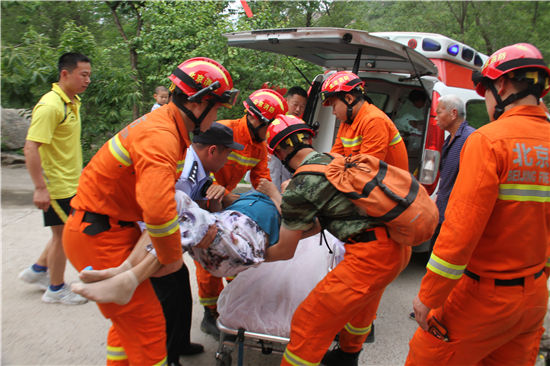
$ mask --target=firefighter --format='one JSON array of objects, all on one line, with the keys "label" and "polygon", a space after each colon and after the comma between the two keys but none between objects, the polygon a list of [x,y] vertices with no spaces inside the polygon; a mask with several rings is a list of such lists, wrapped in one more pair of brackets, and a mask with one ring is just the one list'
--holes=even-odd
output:
[{"label": "firefighter", "polygon": [[[324,364],[338,366],[357,365],[362,346],[370,331],[382,295],[386,287],[406,266],[410,258],[411,247],[401,245],[389,238],[383,225],[362,213],[359,208],[329,182],[324,175],[303,172],[292,177],[283,195],[281,207],[282,221],[279,237],[279,242],[266,250],[266,261],[286,260],[292,258],[299,240],[303,237],[319,231],[320,226],[345,243],[345,258],[322,279],[295,311],[291,322],[290,341],[285,350],[282,365],[318,365],[321,360]],[[292,173],[302,164],[327,164],[332,160],[329,156],[316,152],[311,145],[313,130],[299,118],[289,115],[277,117],[268,130],[268,146]],[[339,347],[325,354],[335,337],[340,332]]]},{"label": "firefighter", "polygon": [[[329,76],[322,86],[320,95],[324,106],[331,106],[334,114],[341,123],[331,152],[340,154],[344,156],[362,154],[370,154],[390,164],[408,171],[408,155],[405,144],[396,126],[386,114],[375,106],[365,92],[365,82],[352,72],[342,71]],[[366,343],[374,343],[374,323]]]},{"label": "firefighter", "polygon": [[[277,114],[287,114],[288,108],[286,100],[282,95],[271,89],[260,89],[253,92],[243,103],[247,113],[241,118],[236,120],[222,120],[218,122],[232,128],[235,142],[245,146],[244,150],[240,151],[234,150],[230,153],[228,160],[224,167],[214,174],[215,178],[215,183],[225,187],[226,191],[223,200],[223,207],[229,206],[238,196],[231,193],[249,170],[252,185],[255,189],[262,178],[271,180],[268,167],[268,155],[265,142],[267,129]],[[204,315],[201,325],[201,331],[219,337],[219,331],[216,325],[217,313],[217,300],[223,288],[223,282],[221,278],[215,277],[199,265],[196,261],[196,274],[198,285],[199,301],[204,307]]]},{"label": "firefighter", "polygon": [[[222,106],[232,106],[239,92],[233,89],[232,77],[221,64],[208,58],[197,57],[187,60],[177,67],[169,78],[172,82],[173,97],[171,102],[132,122],[104,144],[82,172],[76,196],[71,202],[73,210],[66,224],[63,236],[63,244],[68,258],[78,272],[90,264],[95,270],[119,266],[130,253],[141,234],[136,221],[144,222],[161,264],[169,267],[168,273],[178,271],[183,263],[175,198],[175,183],[183,169],[184,154],[190,143],[190,131],[197,134],[208,129],[216,118],[218,109]],[[166,365],[166,344],[165,323],[161,307],[149,280],[138,286],[130,302],[124,306],[111,303],[97,304],[102,314],[112,322],[107,339],[107,365]]]},{"label": "firefighter", "polygon": [[485,63],[480,73],[476,72],[472,77],[478,94],[485,97],[485,103],[491,122],[471,134],[464,144],[460,161],[460,169],[445,214],[445,219],[427,266],[427,271],[413,305],[419,327],[411,340],[406,365],[533,365],[536,359],[548,297],[546,282],[547,276],[542,272],[548,265],[548,250],[550,243],[550,169],[549,165],[550,135],[550,122],[538,100],[548,92],[550,71],[537,48],[530,44],[520,43],[499,49]]},{"label": "firefighter", "polygon": [[339,71],[328,77],[322,85],[320,96],[324,106],[332,107],[333,113],[341,123],[331,152],[338,153],[345,156],[360,154],[370,154],[390,164],[408,171],[408,157],[405,144],[395,125],[387,115],[375,106],[365,93],[365,82],[352,72],[346,71]]}]

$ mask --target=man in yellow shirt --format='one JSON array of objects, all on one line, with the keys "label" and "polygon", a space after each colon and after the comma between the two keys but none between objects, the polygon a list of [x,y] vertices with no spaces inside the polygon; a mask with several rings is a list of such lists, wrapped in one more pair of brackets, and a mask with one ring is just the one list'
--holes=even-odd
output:
[{"label": "man in yellow shirt", "polygon": [[80,99],[77,94],[85,91],[90,83],[91,63],[86,56],[76,53],[64,53],[58,61],[59,81],[53,84],[51,91],[43,95],[33,110],[31,124],[29,128],[24,149],[26,165],[35,187],[33,201],[36,207],[44,211],[44,225],[51,228],[52,236],[36,262],[18,275],[25,282],[37,284],[46,291],[41,300],[48,303],[60,303],[73,305],[86,303],[86,299],[70,291],[69,287],[64,284],[64,274],[66,259],[62,244],[62,235],[65,221],[70,212],[70,201],[75,194],[82,167]]}]

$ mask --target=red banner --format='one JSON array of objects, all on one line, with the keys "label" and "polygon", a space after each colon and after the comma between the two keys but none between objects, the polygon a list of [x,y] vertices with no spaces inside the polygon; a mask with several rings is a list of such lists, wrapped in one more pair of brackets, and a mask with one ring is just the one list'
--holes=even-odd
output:
[{"label": "red banner", "polygon": [[253,14],[246,0],[240,0],[242,6],[248,18],[249,16],[249,18],[253,17]]}]

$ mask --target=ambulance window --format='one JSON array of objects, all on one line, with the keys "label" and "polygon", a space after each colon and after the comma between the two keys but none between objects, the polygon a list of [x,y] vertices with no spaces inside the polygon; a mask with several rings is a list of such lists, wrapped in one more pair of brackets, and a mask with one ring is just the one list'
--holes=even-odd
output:
[{"label": "ambulance window", "polygon": [[466,61],[471,61],[474,55],[474,51],[471,49],[464,47],[462,51],[462,58]]},{"label": "ambulance window", "polygon": [[385,109],[386,104],[388,100],[388,96],[387,94],[372,92],[368,92],[367,94],[372,100],[374,105],[380,109],[384,111]]},{"label": "ambulance window", "polygon": [[466,108],[466,119],[470,125],[476,129],[488,123],[489,119],[486,109],[485,102],[482,100],[472,100],[467,103]]}]

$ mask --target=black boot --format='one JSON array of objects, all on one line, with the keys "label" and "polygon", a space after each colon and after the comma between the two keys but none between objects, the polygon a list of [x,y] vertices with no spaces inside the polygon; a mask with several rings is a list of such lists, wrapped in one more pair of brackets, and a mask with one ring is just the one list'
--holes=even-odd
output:
[{"label": "black boot", "polygon": [[204,348],[203,345],[194,343],[189,343],[185,348],[181,350],[180,354],[183,356],[189,356],[198,354],[204,352]]},{"label": "black boot", "polygon": [[375,327],[374,323],[372,323],[371,330],[364,342],[365,343],[374,343],[375,339]]},{"label": "black boot", "polygon": [[322,359],[321,364],[327,366],[358,366],[358,358],[361,351],[354,353],[348,353],[343,351],[339,347],[327,352]]},{"label": "black boot", "polygon": [[201,323],[200,329],[205,333],[213,335],[218,340],[220,333],[217,327],[216,322],[218,315],[216,309],[205,307],[204,317]]}]

